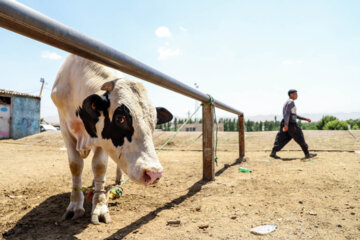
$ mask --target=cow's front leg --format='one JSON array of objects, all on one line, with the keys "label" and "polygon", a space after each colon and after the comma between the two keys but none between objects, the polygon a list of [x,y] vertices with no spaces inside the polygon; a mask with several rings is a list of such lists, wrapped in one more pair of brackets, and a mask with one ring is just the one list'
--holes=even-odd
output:
[{"label": "cow's front leg", "polygon": [[111,222],[111,218],[109,214],[108,206],[108,202],[107,195],[105,189],[105,181],[108,158],[107,154],[100,148],[96,148],[92,162],[92,168],[94,175],[94,194],[92,202],[92,211],[91,222],[94,224],[99,224],[99,220],[103,220],[106,224],[107,223]]},{"label": "cow's front leg", "polygon": [[63,220],[68,219],[76,219],[84,215],[85,211],[84,207],[83,209],[84,197],[83,193],[81,190],[82,187],[81,176],[83,168],[83,160],[80,156],[80,154],[76,151],[74,147],[72,147],[68,146],[68,152],[69,164],[72,176],[72,190],[70,198],[70,203],[67,208],[65,213],[62,218]]},{"label": "cow's front leg", "polygon": [[115,184],[121,184],[123,181],[123,173],[121,169],[117,166],[116,173],[116,177]]}]

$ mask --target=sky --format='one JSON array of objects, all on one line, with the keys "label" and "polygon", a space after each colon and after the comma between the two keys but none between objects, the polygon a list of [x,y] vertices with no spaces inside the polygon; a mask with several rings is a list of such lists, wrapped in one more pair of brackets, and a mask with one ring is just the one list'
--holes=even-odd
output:
[{"label": "sky", "polygon": [[[296,103],[299,115],[341,112],[360,112],[360,13],[360,1],[340,0],[315,1],[267,0],[260,1],[210,0],[184,1],[144,0],[121,1],[115,0],[98,1],[92,0],[35,0],[21,0],[20,2],[88,36],[96,39],[192,87],[198,86],[199,90],[232,107],[244,112],[245,118],[257,115],[281,115],[283,105],[287,98],[288,89],[297,89],[299,97]],[[0,89],[12,90],[38,95],[41,87],[40,78],[44,78],[46,82],[41,101],[41,117],[57,116],[56,106],[51,101],[50,94],[57,72],[69,53],[0,28]],[[165,107],[178,117],[186,117],[200,104],[192,99],[139,79],[133,78],[143,82],[154,105]],[[236,117],[236,115],[217,109],[217,117]]]}]

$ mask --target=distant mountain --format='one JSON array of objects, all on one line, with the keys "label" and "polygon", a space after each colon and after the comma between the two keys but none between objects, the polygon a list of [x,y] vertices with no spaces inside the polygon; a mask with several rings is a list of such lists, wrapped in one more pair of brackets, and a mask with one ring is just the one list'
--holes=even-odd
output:
[{"label": "distant mountain", "polygon": [[[347,113],[339,112],[337,113],[324,113],[306,114],[308,113],[301,114],[301,116],[309,118],[313,121],[319,121],[323,116],[328,115],[334,116],[338,118],[339,120],[358,119],[360,119],[360,112],[355,112]],[[264,121],[268,120],[269,121],[274,120],[275,115],[262,115],[248,116],[248,118],[245,114],[245,118],[246,120],[257,121]],[[282,115],[276,115],[278,121],[279,120],[280,121],[282,119]]]}]

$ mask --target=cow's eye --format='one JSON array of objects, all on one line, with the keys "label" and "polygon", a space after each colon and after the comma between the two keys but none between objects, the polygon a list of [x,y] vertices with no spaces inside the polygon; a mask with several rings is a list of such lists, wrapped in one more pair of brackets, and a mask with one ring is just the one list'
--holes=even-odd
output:
[{"label": "cow's eye", "polygon": [[115,117],[115,123],[120,126],[121,125],[123,125],[124,124],[126,120],[125,116],[117,115]]}]

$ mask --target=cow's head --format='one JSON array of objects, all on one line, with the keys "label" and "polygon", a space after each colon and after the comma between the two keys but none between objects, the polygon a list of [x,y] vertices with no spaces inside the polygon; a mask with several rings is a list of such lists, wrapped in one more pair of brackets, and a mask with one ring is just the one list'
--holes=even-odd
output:
[{"label": "cow's head", "polygon": [[160,124],[168,122],[172,120],[172,114],[164,108],[155,108],[150,101],[142,84],[126,79],[121,79],[105,83],[100,89],[106,92],[101,95],[95,94],[88,96],[83,102],[82,106],[78,111],[78,115],[82,120],[89,135],[93,138],[97,138],[98,145],[102,147],[118,165],[121,169],[125,171],[132,180],[146,185],[154,183],[161,178],[163,169],[157,157],[152,139],[152,135],[156,124]]}]

